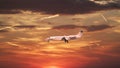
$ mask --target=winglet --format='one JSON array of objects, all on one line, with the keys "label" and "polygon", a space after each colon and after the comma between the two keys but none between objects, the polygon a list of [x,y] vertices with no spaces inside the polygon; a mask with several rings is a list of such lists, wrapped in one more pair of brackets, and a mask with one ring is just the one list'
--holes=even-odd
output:
[{"label": "winglet", "polygon": [[82,33],[83,33],[83,30],[79,31]]}]

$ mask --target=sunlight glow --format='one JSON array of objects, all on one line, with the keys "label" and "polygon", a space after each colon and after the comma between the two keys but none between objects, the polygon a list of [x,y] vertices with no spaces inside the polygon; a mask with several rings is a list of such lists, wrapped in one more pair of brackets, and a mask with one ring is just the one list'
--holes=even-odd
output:
[{"label": "sunlight glow", "polygon": [[44,67],[47,68],[61,68],[57,66],[46,66],[48,67]]}]

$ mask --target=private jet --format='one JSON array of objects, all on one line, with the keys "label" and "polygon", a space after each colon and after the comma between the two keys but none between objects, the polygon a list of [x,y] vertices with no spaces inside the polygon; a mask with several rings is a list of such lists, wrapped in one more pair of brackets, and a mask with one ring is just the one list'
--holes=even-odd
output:
[{"label": "private jet", "polygon": [[82,37],[83,33],[82,29],[81,31],[76,34],[77,35],[73,35],[61,36],[51,36],[47,38],[46,37],[46,41],[50,42],[52,40],[56,40],[65,41],[63,42],[68,43],[70,39],[71,40],[74,40]]}]

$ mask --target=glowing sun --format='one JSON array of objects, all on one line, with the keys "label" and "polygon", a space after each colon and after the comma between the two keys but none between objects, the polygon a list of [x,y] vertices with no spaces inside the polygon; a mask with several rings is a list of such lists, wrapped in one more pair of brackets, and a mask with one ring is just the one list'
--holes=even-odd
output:
[{"label": "glowing sun", "polygon": [[45,67],[48,68],[60,68],[57,66],[47,66],[49,67]]}]

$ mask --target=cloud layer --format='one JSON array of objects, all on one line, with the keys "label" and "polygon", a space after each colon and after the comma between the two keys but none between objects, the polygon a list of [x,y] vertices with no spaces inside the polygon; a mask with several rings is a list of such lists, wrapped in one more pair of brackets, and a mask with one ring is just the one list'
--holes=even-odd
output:
[{"label": "cloud layer", "polygon": [[87,26],[83,26],[71,25],[59,25],[61,26],[56,26],[52,28],[55,29],[69,29],[82,28],[88,31],[89,32],[94,31],[105,30],[103,29],[113,28],[115,26],[103,25],[95,25]]},{"label": "cloud layer", "polygon": [[[112,9],[116,9],[114,8],[119,9],[120,7],[120,2],[115,0],[113,2],[105,1],[107,3],[104,5],[102,5],[97,2],[94,0],[27,0],[23,1],[17,0],[1,0],[0,3],[0,8],[1,10],[5,10],[7,11],[0,11],[2,13],[10,13],[8,10],[21,9],[26,10],[39,11],[44,13],[57,14],[55,13],[68,14],[72,14],[81,13],[85,13],[92,12],[100,10]],[[19,11],[11,11],[11,12],[12,13],[16,13]],[[100,3],[102,2],[100,1],[99,1]]]},{"label": "cloud layer", "polygon": [[[19,14],[0,14],[0,68],[48,68],[52,67],[65,68],[120,68],[120,64],[119,66],[120,60],[120,54],[119,56],[120,50],[120,42],[119,44],[120,36],[120,27],[119,23],[120,15],[118,10],[116,11],[111,11],[103,13],[103,14],[106,18],[107,22],[98,14],[86,14],[66,15],[49,15],[45,15],[35,14],[28,11],[27,13]],[[52,41],[49,43],[45,41],[45,38],[56,35],[65,35],[76,34],[81,28],[86,30],[90,32],[85,31],[83,36],[80,39],[72,40],[67,44],[64,43],[64,41]],[[78,0],[74,3],[80,3],[79,0]],[[88,0],[83,0],[86,1]]]}]

